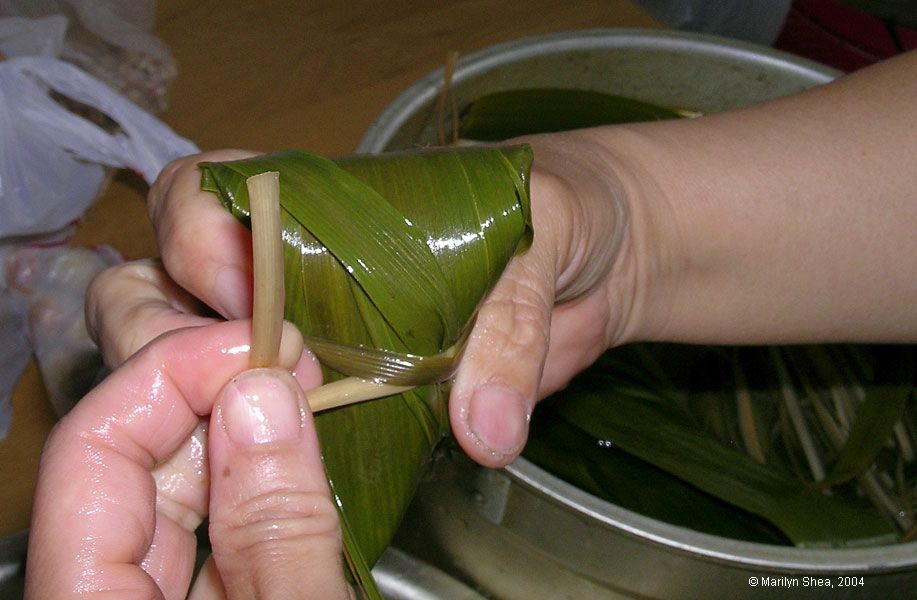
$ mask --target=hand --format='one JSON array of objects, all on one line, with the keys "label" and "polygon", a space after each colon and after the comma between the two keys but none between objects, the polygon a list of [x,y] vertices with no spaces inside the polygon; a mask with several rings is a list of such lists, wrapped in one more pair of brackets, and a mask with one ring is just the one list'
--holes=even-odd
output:
[{"label": "hand", "polygon": [[610,345],[624,341],[629,334],[629,317],[637,293],[633,259],[628,232],[632,215],[624,184],[609,167],[616,159],[587,130],[529,137],[513,141],[530,143],[535,155],[530,184],[534,238],[530,251],[513,259],[483,304],[457,374],[450,401],[450,413],[454,434],[470,456],[485,466],[498,467],[509,463],[521,452],[527,437],[530,416],[536,401],[565,386],[573,376],[592,363]]},{"label": "hand", "polygon": [[[116,309],[106,316],[106,326],[133,332],[129,337],[116,338],[106,329],[103,337],[119,342],[107,347],[106,358],[116,370],[55,426],[43,454],[33,513],[27,569],[26,598],[43,599],[81,597],[229,599],[269,598],[353,598],[341,566],[342,541],[338,517],[323,470],[313,421],[301,391],[320,385],[320,370],[293,326],[285,326],[278,368],[247,370],[250,323],[242,321],[219,323],[175,309],[193,301],[181,290],[163,284],[168,281],[158,264],[146,262],[121,266],[103,276],[93,287],[90,321],[97,327],[99,306]],[[213,553],[189,592],[196,551],[195,528],[208,516]]]},{"label": "hand", "polygon": [[[489,466],[504,466],[519,454],[526,438],[529,417],[537,399],[565,384],[575,373],[592,362],[613,340],[624,336],[629,305],[633,297],[631,263],[622,251],[627,217],[622,185],[608,174],[607,152],[584,132],[530,138],[536,156],[531,186],[535,240],[528,253],[513,259],[479,311],[475,327],[458,370],[450,401],[450,414],[455,437],[475,460]],[[195,165],[202,160],[232,160],[252,155],[241,151],[224,151],[182,159],[166,167],[149,194],[150,215],[156,228],[165,268],[176,283],[227,318],[245,318],[251,314],[251,261],[249,232],[219,204],[214,195],[200,191],[200,172]],[[554,306],[558,293],[565,302]]]}]

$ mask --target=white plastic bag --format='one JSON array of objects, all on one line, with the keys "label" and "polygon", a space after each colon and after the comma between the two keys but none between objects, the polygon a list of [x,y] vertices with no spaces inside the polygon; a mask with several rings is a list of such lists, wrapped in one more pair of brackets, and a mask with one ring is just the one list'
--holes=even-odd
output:
[{"label": "white plastic bag", "polygon": [[[61,228],[82,215],[97,195],[104,175],[102,165],[128,168],[140,174],[149,183],[153,182],[163,166],[172,159],[199,151],[194,144],[176,134],[163,123],[76,67],[55,59],[39,57],[18,57],[0,63],[0,213],[0,238],[43,233]],[[118,124],[123,132],[112,134],[63,107],[48,95],[49,89],[99,110]]]},{"label": "white plastic bag", "polygon": [[[194,144],[174,133],[169,127],[101,81],[73,65],[52,57],[60,50],[67,17],[57,15],[40,19],[14,18],[0,19],[0,51],[10,59],[0,62],[0,439],[4,438],[9,421],[11,392],[31,354],[36,353],[49,394],[61,412],[74,400],[68,378],[54,377],[79,363],[92,360],[97,353],[85,333],[82,315],[82,302],[86,280],[68,281],[69,288],[59,286],[52,271],[44,275],[44,285],[27,292],[14,288],[12,281],[23,275],[17,266],[30,251],[48,257],[53,250],[36,248],[35,244],[64,243],[73,223],[81,217],[100,192],[106,167],[131,168],[151,184],[167,161],[199,151]],[[36,0],[28,2],[0,0],[0,8],[7,16],[11,5],[33,9],[41,15],[58,5],[68,4],[88,26],[114,25],[104,32],[117,41],[144,44],[145,36],[126,35],[130,28],[117,25],[130,20],[114,8],[129,8],[130,3],[114,0]],[[118,125],[114,132],[106,130],[67,108],[60,100],[87,106]],[[100,267],[97,260],[81,256],[90,270]],[[84,250],[61,247],[52,252],[80,254]],[[152,3],[144,0],[137,5],[151,7]],[[71,344],[57,343],[63,335]],[[145,52],[156,52],[154,43]]]},{"label": "white plastic bag", "polygon": [[5,56],[37,55],[58,57],[79,67],[106,83],[126,97],[155,114],[166,108],[168,89],[177,72],[175,61],[165,44],[153,34],[155,0],[0,0],[0,16],[25,18],[38,20],[52,15],[66,22],[65,31],[58,44],[58,52],[51,54],[44,52],[4,52]]},{"label": "white plastic bag", "polygon": [[63,48],[65,36],[69,22],[63,15],[52,15],[41,19],[15,18],[0,19],[0,53],[9,58],[19,56],[43,56],[53,58],[59,57]]},{"label": "white plastic bag", "polygon": [[145,53],[162,60],[171,60],[171,55],[167,47],[151,33],[154,24],[155,12],[155,0],[0,0],[0,15],[30,18],[36,19],[50,15],[60,15],[79,22],[81,26],[112,45],[129,50]]}]

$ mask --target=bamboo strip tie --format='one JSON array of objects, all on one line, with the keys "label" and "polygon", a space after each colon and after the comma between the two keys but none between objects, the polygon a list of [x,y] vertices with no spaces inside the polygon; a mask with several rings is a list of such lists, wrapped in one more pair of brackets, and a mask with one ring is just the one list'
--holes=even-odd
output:
[{"label": "bamboo strip tie", "polygon": [[[249,197],[253,247],[253,276],[254,282],[252,328],[252,343],[250,355],[251,368],[264,368],[277,366],[282,333],[284,305],[284,275],[282,237],[280,216],[279,172],[271,171],[249,177],[246,181]],[[307,401],[313,413],[401,393],[410,389],[414,386],[400,386],[350,377],[321,386],[306,393]]]}]

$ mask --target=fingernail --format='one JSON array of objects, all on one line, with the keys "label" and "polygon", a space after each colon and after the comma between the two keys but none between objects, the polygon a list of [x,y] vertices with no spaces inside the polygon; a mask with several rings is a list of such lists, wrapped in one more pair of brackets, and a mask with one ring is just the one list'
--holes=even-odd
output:
[{"label": "fingernail", "polygon": [[255,369],[241,374],[230,382],[225,390],[220,407],[222,424],[228,436],[236,445],[244,447],[283,442],[294,442],[300,439],[302,432],[303,415],[299,397],[301,392],[294,388],[295,381],[284,373],[271,369]]},{"label": "fingernail", "polygon": [[214,283],[215,301],[218,305],[213,307],[225,317],[230,318],[243,318],[250,315],[247,292],[251,287],[248,276],[238,267],[225,266],[220,268],[216,274]]},{"label": "fingernail", "polygon": [[518,392],[499,385],[486,385],[477,389],[471,399],[469,409],[469,426],[472,434],[488,449],[494,454],[503,456],[517,453],[524,445],[527,435],[530,412],[529,404]]}]

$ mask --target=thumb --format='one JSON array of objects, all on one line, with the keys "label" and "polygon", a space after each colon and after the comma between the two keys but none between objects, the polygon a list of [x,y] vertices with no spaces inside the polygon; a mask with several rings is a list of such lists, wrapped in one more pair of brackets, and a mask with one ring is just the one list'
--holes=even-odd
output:
[{"label": "thumb", "polygon": [[299,384],[288,372],[280,369],[256,369],[241,373],[226,385],[213,409],[209,434],[209,450],[211,481],[210,504],[210,533],[214,562],[228,599],[269,598],[278,600],[307,597],[337,599],[352,598],[351,592],[343,576],[341,528],[324,471],[313,420]]},{"label": "thumb", "polygon": [[554,278],[553,263],[534,246],[527,254],[513,259],[479,309],[474,327],[455,377],[449,405],[451,424],[456,438],[467,454],[478,463],[490,467],[502,467],[517,457],[527,440],[529,422],[539,388],[548,347],[551,315],[554,298]]}]

